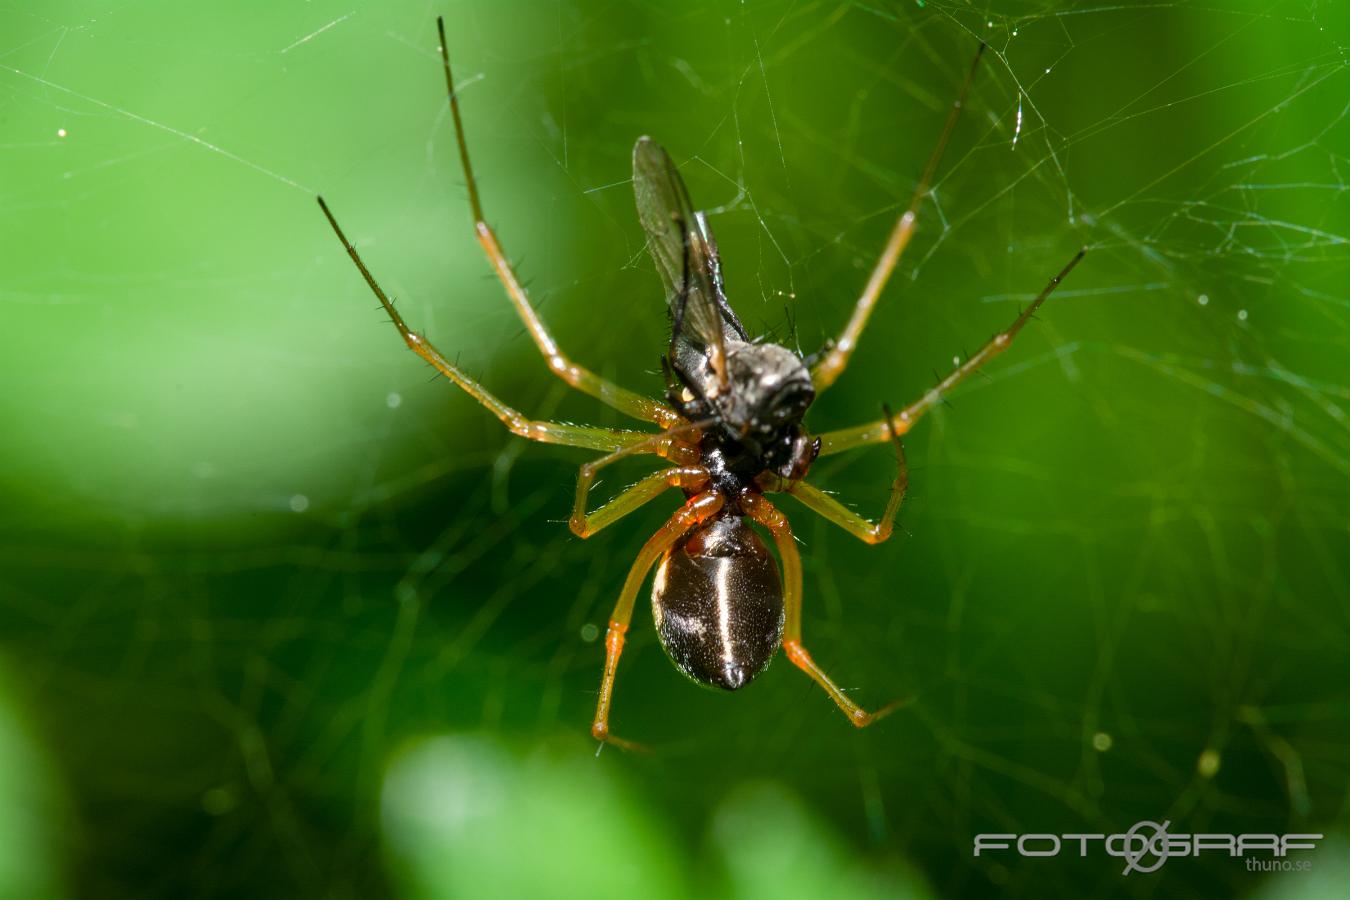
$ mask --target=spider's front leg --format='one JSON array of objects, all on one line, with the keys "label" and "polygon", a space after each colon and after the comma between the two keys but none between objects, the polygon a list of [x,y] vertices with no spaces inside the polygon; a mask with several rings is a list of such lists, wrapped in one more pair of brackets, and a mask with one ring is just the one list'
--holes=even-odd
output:
[{"label": "spider's front leg", "polygon": [[759,494],[747,494],[742,499],[751,518],[765,527],[771,532],[778,550],[783,570],[785,618],[782,646],[789,659],[817,683],[842,710],[854,726],[861,728],[874,723],[900,706],[903,701],[895,701],[874,712],[869,712],[850,699],[828,676],[812,658],[802,643],[802,571],[800,557],[788,519],[769,501]]},{"label": "spider's front leg", "polygon": [[678,424],[681,417],[666,404],[621,387],[572,362],[561,350],[534,308],[500,245],[493,229],[486,221],[469,155],[451,69],[443,19],[438,18],[437,23],[443,67],[451,112],[477,238],[523,323],[552,371],[573,387],[633,417],[667,427]]},{"label": "spider's front leg", "polygon": [[820,458],[866,444],[879,442],[893,435],[904,435],[921,416],[939,403],[947,393],[967,377],[1009,347],[1017,335],[1054,290],[1086,254],[1087,250],[1083,248],[1055,275],[1029,306],[1023,310],[1007,329],[995,335],[973,355],[950,373],[918,400],[905,407],[897,414],[863,425],[820,434],[821,445]]},{"label": "spider's front leg", "polygon": [[879,298],[915,231],[920,203],[928,191],[962,108],[986,45],[982,42],[961,89],[909,204],[897,220],[846,325],[838,338],[830,343],[821,361],[811,367],[812,380],[818,394],[830,386],[843,373]]}]

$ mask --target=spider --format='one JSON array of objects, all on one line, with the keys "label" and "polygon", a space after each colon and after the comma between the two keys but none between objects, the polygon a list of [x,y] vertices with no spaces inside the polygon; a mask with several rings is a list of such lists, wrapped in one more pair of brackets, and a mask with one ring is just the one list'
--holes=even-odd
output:
[{"label": "spider", "polygon": [[[608,452],[580,467],[570,525],[576,536],[589,538],[673,487],[684,492],[685,502],[646,542],[628,572],[608,623],[604,671],[591,732],[596,739],[629,748],[638,746],[611,734],[609,721],[617,668],[637,596],[652,566],[656,567],[651,599],[659,639],[678,670],[702,685],[734,692],[766,668],[780,644],[788,658],[818,684],[856,727],[866,727],[897,707],[896,702],[870,713],[848,697],[815,661],[802,642],[802,566],[789,521],[765,495],[783,491],[866,543],[877,544],[889,538],[908,483],[902,436],[953,387],[1004,350],[1086,251],[1082,248],[1010,325],[898,414],[883,406],[882,420],[812,436],[801,422],[810,404],[842,374],[882,291],[916,228],[918,207],[927,193],[984,51],[977,52],[910,203],[898,218],[840,336],[812,358],[749,336],[726,297],[717,245],[705,214],[696,211],[668,153],[648,137],[638,138],[633,153],[633,183],[638,214],[666,294],[672,336],[662,364],[666,387],[664,403],[625,389],[576,364],[559,348],[532,306],[483,211],[463,129],[442,18],[437,23],[445,82],[476,236],[519,316],[553,372],[574,388],[661,430],[644,432],[531,420],[490,393],[406,324],[345,235],[322,197],[318,202],[347,253],[409,347],[496,416],[512,433],[531,440]],[[881,441],[892,444],[897,468],[883,512],[875,522],[860,516],[805,479],[815,459]],[[588,495],[599,470],[635,453],[656,455],[672,465],[645,477],[596,510],[588,512]],[[777,549],[777,563],[750,522],[767,529]]]}]

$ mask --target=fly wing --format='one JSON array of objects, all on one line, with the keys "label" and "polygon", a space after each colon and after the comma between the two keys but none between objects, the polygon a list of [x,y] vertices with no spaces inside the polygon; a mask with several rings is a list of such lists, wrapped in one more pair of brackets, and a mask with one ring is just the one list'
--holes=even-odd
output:
[{"label": "fly wing", "polygon": [[694,212],[685,186],[666,150],[646,136],[638,139],[633,152],[634,188],[639,218],[648,236],[648,247],[664,285],[673,322],[672,351],[680,339],[688,340],[706,353],[722,389],[727,387],[725,332],[728,325],[741,337],[745,335],[723,295],[717,246],[703,216]]}]

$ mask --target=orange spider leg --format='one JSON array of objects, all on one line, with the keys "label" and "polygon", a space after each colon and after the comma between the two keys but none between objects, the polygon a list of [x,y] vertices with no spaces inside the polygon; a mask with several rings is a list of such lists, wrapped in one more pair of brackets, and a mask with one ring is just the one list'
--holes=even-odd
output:
[{"label": "orange spider leg", "polygon": [[704,491],[688,500],[645,544],[631,567],[611,616],[606,635],[606,661],[592,731],[596,739],[629,749],[641,749],[640,745],[615,737],[609,730],[609,719],[616,671],[637,594],[650,568],[691,528],[715,515],[724,505],[724,496],[714,491]]},{"label": "orange spider leg", "polygon": [[612,451],[643,443],[651,437],[646,433],[564,423],[533,421],[501,401],[447,359],[424,337],[408,328],[398,311],[365,265],[357,251],[344,234],[323,198],[318,196],[318,202],[329,223],[367,284],[382,305],[407,345],[420,356],[490,411],[514,434],[536,441],[608,451]]},{"label": "orange spider leg", "polygon": [[437,18],[437,24],[443,65],[450,107],[477,238],[527,330],[552,371],[572,386],[631,416],[666,427],[678,424],[682,418],[666,404],[621,387],[572,362],[561,350],[536,312],[503,251],[491,226],[486,222],[469,156],[450,64],[443,19]]},{"label": "orange spider leg", "polygon": [[1006,330],[995,335],[978,351],[945,377],[918,400],[905,407],[897,414],[875,422],[820,434],[821,457],[844,451],[860,445],[882,441],[893,435],[904,435],[921,416],[938,403],[947,393],[968,376],[1009,347],[1015,337],[1055,289],[1086,254],[1087,248],[1082,248],[1074,256]]},{"label": "orange spider leg", "polygon": [[[907,464],[902,443],[891,427],[890,434],[895,448],[897,469],[883,513],[875,523],[846,507],[830,495],[803,480],[789,481],[772,474],[759,480],[763,489],[790,493],[810,509],[869,544],[878,544],[887,540],[892,534],[895,519],[906,493],[908,481]],[[890,408],[882,407],[888,417],[885,421],[889,427],[891,415]]]},{"label": "orange spider leg", "polygon": [[[708,472],[699,464],[700,456],[697,446],[702,427],[711,424],[709,420],[684,423],[646,440],[615,451],[605,456],[582,465],[579,471],[573,509],[569,525],[576,535],[585,539],[672,487],[696,489],[708,481]],[[651,453],[676,462],[676,467],[649,475],[617,496],[593,513],[586,514],[587,499],[599,470],[623,458],[638,453]]]},{"label": "orange spider leg", "polygon": [[939,139],[909,204],[897,220],[848,322],[823,359],[812,370],[811,375],[818,395],[830,386],[842,374],[879,298],[915,231],[920,203],[927,194],[968,93],[985,46],[982,42],[958,96],[954,103]]},{"label": "orange spider leg", "polygon": [[816,682],[842,710],[854,726],[861,728],[874,723],[900,706],[902,701],[893,702],[875,712],[869,712],[850,699],[814,661],[802,643],[802,571],[800,558],[792,531],[787,519],[769,500],[761,495],[747,493],[741,501],[752,519],[769,529],[774,539],[781,559],[784,583],[785,620],[783,647],[788,658]]}]

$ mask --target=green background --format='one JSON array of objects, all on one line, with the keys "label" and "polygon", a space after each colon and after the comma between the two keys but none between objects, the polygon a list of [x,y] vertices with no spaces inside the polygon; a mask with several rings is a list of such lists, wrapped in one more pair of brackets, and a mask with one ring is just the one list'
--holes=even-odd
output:
[{"label": "green background", "polygon": [[[1350,758],[1350,76],[1350,13],[1313,2],[1110,4],[492,2],[202,4],[28,1],[0,9],[0,423],[5,437],[0,478],[0,896],[160,897],[603,896],[1330,896],[1348,885],[1345,834]],[[585,543],[564,525],[581,451],[524,444],[403,349],[312,202],[321,190],[409,320],[503,398],[533,415],[619,426],[618,414],[569,393],[543,366],[473,241],[436,59],[435,15],[444,14],[485,206],[548,322],[577,360],[644,392],[659,392],[665,313],[632,206],[628,154],[644,132],[666,144],[720,237],[730,296],[746,325],[811,352],[841,325],[894,218],[907,200],[980,39],[988,52],[915,238],[848,372],[807,419],[815,430],[857,423],[910,400],[1010,319],[1081,244],[1092,252],[1010,350],[907,436],[912,488],[891,542],[868,548],[787,500],[806,559],[806,643],[864,705],[909,697],[905,710],[857,733],[809,681],[782,661],[735,696],[696,690],[665,661],[642,600],[619,676],[614,729],[657,749],[650,758],[594,751],[588,735],[609,608],[636,549],[677,502],[671,496]],[[1217,853],[1122,878],[1117,858],[971,856],[976,832],[1120,832],[1144,818],[1182,832],[1326,832],[1309,872],[1267,878]],[[876,448],[821,462],[811,476],[867,515],[880,511],[892,463]],[[639,462],[605,480],[614,491],[649,467]]]}]

